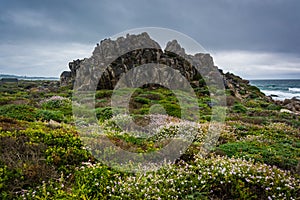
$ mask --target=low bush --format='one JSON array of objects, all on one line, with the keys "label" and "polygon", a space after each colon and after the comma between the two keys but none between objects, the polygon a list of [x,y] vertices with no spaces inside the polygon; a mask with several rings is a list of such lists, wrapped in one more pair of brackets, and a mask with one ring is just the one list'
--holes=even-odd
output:
[{"label": "low bush", "polygon": [[99,121],[100,120],[102,122],[111,118],[113,115],[111,107],[104,107],[102,108],[96,108],[96,115]]},{"label": "low bush", "polygon": [[113,93],[113,90],[99,90],[97,91],[96,92],[95,97],[96,99],[105,98],[105,97],[110,98]]},{"label": "low bush", "polygon": [[246,100],[245,105],[246,107],[255,108],[260,108],[260,103],[253,99],[251,99],[247,101]]},{"label": "low bush", "polygon": [[[238,99],[232,90],[226,89],[229,110],[226,121],[219,135],[206,136],[211,125],[212,107],[216,113],[225,109],[212,100],[206,86],[195,88],[200,114],[199,122],[182,121],[181,110],[193,108],[189,103],[192,98],[181,91],[174,91],[155,85],[135,89],[127,88],[117,91],[119,95],[132,93],[128,112],[123,107],[113,111],[109,106],[112,90],[96,90],[95,109],[91,109],[88,105],[76,105],[76,103],[86,103],[95,95],[73,98],[76,124],[89,132],[91,123],[96,123],[95,114],[98,118],[99,126],[102,134],[95,133],[93,129],[89,135],[79,135],[72,122],[71,88],[58,87],[57,82],[31,82],[24,84],[20,81],[20,85],[0,85],[0,143],[0,199],[146,199],[296,199],[300,197],[299,159],[300,155],[300,128],[299,116],[288,113],[279,112],[280,107],[267,100],[256,88],[247,86],[247,81],[241,82],[245,99]],[[150,162],[148,155],[160,150],[159,155],[170,152],[175,153],[179,151],[181,145],[188,141],[192,142],[174,163],[167,163],[157,170],[157,164]],[[203,141],[217,143],[213,153],[204,152]],[[137,156],[134,161],[129,161],[123,151],[134,152]],[[141,170],[136,173],[123,172],[137,167]],[[167,149],[165,149],[173,137],[175,142]],[[65,122],[60,124],[46,122],[50,120]],[[183,105],[178,104],[182,97],[187,103]],[[151,128],[144,132],[145,125]],[[145,167],[137,165],[147,162]],[[211,91],[219,92],[214,86]],[[104,158],[108,167],[101,162]],[[112,143],[118,148],[110,148]]]},{"label": "low bush", "polygon": [[20,120],[29,121],[34,121],[35,119],[35,113],[36,109],[33,107],[29,105],[21,105],[9,104],[0,107],[0,115]]},{"label": "low bush", "polygon": [[283,169],[289,169],[287,170],[295,169],[298,163],[297,157],[300,157],[300,153],[299,148],[293,147],[289,145],[284,145],[281,143],[274,143],[272,142],[268,144],[268,139],[262,139],[259,137],[252,137],[255,141],[243,141],[223,144],[218,147],[218,149],[222,150],[226,155],[230,156],[250,158],[260,162],[265,163],[271,165],[275,165]]},{"label": "low bush", "polygon": [[281,106],[274,104],[270,104],[265,108],[268,110],[280,110],[281,108]]},{"label": "low bush", "polygon": [[1,165],[4,178],[0,178],[0,182],[3,182],[2,189],[0,184],[0,189],[7,192],[1,193],[3,199],[12,199],[16,192],[19,192],[30,187],[34,187],[41,183],[41,181],[46,181],[52,178],[57,178],[57,173],[54,167],[46,163],[44,155],[43,155],[46,148],[45,144],[39,143],[31,143],[30,138],[25,135],[21,135],[15,138],[8,136],[0,136],[0,175],[1,173]]},{"label": "low bush", "polygon": [[162,104],[167,114],[171,116],[181,118],[181,109],[180,105],[176,104],[168,103],[164,103]]},{"label": "low bush", "polygon": [[294,199],[298,196],[300,187],[300,180],[292,175],[288,172],[264,164],[256,163],[252,160],[248,161],[241,159],[221,157],[213,157],[209,158],[198,158],[191,163],[167,164],[157,171],[144,173],[140,172],[133,174],[122,174],[100,164],[84,163],[74,175],[74,184],[71,190],[64,187],[69,182],[61,182],[67,178],[62,178],[55,183],[50,183],[41,188],[33,189],[27,193],[27,197],[34,197],[45,199],[47,195],[54,198],[63,197],[66,199],[76,198],[89,199]]},{"label": "low bush", "polygon": [[238,113],[246,113],[247,111],[247,109],[244,105],[236,103],[236,104],[233,105],[232,110],[233,112]]},{"label": "low bush", "polygon": [[134,101],[142,104],[148,104],[152,101],[150,99],[138,96],[134,98]]},{"label": "low bush", "polygon": [[37,120],[46,121],[54,120],[55,121],[60,122],[64,121],[64,116],[62,112],[60,111],[44,110],[38,110],[35,115],[35,117]]},{"label": "low bush", "polygon": [[54,110],[63,112],[64,115],[72,115],[72,103],[70,99],[64,97],[58,96],[53,96],[49,98],[42,101],[41,104],[42,109],[47,110]]}]

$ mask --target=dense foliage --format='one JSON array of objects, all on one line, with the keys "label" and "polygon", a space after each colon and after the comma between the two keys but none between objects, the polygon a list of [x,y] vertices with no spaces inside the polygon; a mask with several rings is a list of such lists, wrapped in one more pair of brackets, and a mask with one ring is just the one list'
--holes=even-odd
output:
[{"label": "dense foliage", "polygon": [[[83,145],[83,140],[75,126],[72,111],[72,91],[67,87],[58,87],[57,82],[43,81],[20,81],[18,85],[10,83],[0,85],[0,199],[7,199],[195,199],[300,199],[300,118],[296,115],[279,112],[280,107],[262,97],[257,88],[248,85],[240,95],[248,94],[247,98],[239,101],[230,90],[226,90],[228,107],[226,121],[216,145],[208,154],[202,154],[204,141],[209,131],[212,104],[207,87],[195,88],[198,101],[200,118],[198,122],[179,119],[181,115],[181,108],[175,94],[165,88],[140,88],[134,91],[129,104],[129,115],[114,115],[109,101],[114,92],[110,90],[97,91],[95,95],[95,114],[104,133],[114,144],[125,150],[137,153],[154,152],[164,147],[171,138],[185,139],[190,135],[195,137],[188,149],[174,163],[166,162],[158,171],[140,171],[136,173],[121,171],[103,164],[92,155],[90,149]],[[150,117],[154,122],[154,131],[146,137],[137,131],[132,131],[132,127],[126,125],[131,118],[139,125],[147,125]],[[106,149],[102,152],[113,162],[117,152]]]}]

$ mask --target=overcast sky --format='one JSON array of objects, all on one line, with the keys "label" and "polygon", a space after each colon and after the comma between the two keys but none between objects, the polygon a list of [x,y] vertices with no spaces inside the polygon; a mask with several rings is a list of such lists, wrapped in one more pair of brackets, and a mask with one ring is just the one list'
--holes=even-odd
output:
[{"label": "overcast sky", "polygon": [[230,71],[246,79],[275,78],[300,78],[300,1],[296,0],[190,0],[183,1],[167,0],[121,0],[117,1],[111,0],[86,0],[82,1],[66,0],[53,0],[49,1],[33,0],[0,0],[0,73],[33,76],[59,76],[61,72],[68,69],[68,62],[74,59],[87,57],[91,55],[96,43],[103,39],[129,29],[144,27],[160,27],[172,29],[183,33],[194,39],[213,55],[215,64],[225,71]]}]

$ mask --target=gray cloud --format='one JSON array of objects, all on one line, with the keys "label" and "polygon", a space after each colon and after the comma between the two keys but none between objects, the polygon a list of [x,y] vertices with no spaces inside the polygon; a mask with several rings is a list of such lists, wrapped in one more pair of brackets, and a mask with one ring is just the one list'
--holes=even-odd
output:
[{"label": "gray cloud", "polygon": [[284,79],[291,78],[296,79],[300,77],[300,55],[296,55],[288,53],[276,53],[264,52],[242,51],[220,51],[213,54],[214,58],[215,64],[222,67],[225,72],[231,72],[239,75],[242,77],[249,79]]},{"label": "gray cloud", "polygon": [[[16,45],[12,44],[0,45],[0,67],[0,73],[5,74],[11,74],[33,76],[56,76],[58,77],[63,70],[67,69],[68,62],[74,59],[87,57],[93,49],[93,44],[85,45],[77,43],[46,43],[44,44],[20,44]],[[16,55],[15,52],[19,52]]]},{"label": "gray cloud", "polygon": [[[49,75],[57,75],[57,71],[65,69],[70,58],[75,60],[78,56],[85,57],[89,56],[91,52],[84,56],[76,53],[79,49],[69,44],[80,44],[83,48],[89,45],[92,50],[95,43],[102,39],[128,29],[147,26],[155,26],[169,28],[182,32],[190,36],[200,43],[210,52],[220,52],[215,55],[219,63],[225,63],[235,69],[240,65],[254,66],[257,62],[250,60],[235,61],[240,58],[219,56],[224,52],[247,52],[251,55],[262,52],[272,55],[286,55],[285,58],[288,63],[295,63],[291,66],[281,62],[270,64],[264,64],[271,66],[274,71],[287,74],[294,73],[294,68],[299,69],[297,56],[300,55],[300,12],[298,12],[300,1],[294,0],[254,0],[250,1],[242,0],[221,0],[217,1],[201,0],[174,1],[170,0],[161,1],[157,0],[150,1],[142,0],[117,1],[111,0],[88,0],[74,3],[74,1],[68,0],[61,1],[57,0],[48,1],[32,0],[2,0],[0,8],[0,65],[1,73],[14,73],[12,66],[22,68],[32,66],[43,66],[47,68],[57,68],[57,70],[50,70]],[[64,48],[73,48],[74,56],[68,55],[63,59]],[[63,54],[52,54],[53,46],[61,47],[57,51]],[[31,71],[36,74],[45,72],[37,68]],[[41,56],[38,50],[48,52],[48,56]],[[265,68],[259,67],[258,69],[262,75]],[[284,68],[279,64],[285,64]],[[251,77],[245,74],[245,78]],[[17,58],[22,58],[22,62]]]}]

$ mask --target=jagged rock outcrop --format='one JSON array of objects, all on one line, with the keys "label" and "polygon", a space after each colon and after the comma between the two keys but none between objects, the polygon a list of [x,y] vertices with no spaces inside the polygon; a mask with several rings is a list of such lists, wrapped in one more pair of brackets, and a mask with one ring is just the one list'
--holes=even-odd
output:
[{"label": "jagged rock outcrop", "polygon": [[229,73],[224,74],[224,82],[226,89],[230,92],[231,96],[235,97],[238,100],[245,100],[250,99],[259,98],[263,99],[268,102],[272,101],[272,99],[271,98],[264,95],[257,87],[250,85],[250,82],[247,80],[245,80],[240,77],[228,72]]},{"label": "jagged rock outcrop", "polygon": [[182,57],[185,57],[186,56],[185,49],[181,47],[177,41],[178,40],[174,40],[169,42],[168,42],[166,46],[165,51],[172,52],[173,52]]},{"label": "jagged rock outcrop", "polygon": [[[214,65],[213,59],[209,54],[199,53],[189,56],[176,40],[168,42],[164,51],[157,42],[151,39],[147,33],[143,33],[138,35],[128,35],[125,37],[121,37],[115,40],[106,39],[96,46],[91,57],[87,59],[79,60],[75,60],[69,63],[70,72],[63,72],[61,76],[61,85],[73,83],[76,77],[77,86],[83,89],[91,89],[96,85],[97,89],[113,89],[120,79],[121,75],[138,66],[151,63],[168,66],[176,70],[194,86],[199,86],[199,79],[203,78],[206,84],[216,84],[221,83],[225,85],[226,89],[230,90],[234,98],[231,102],[242,100],[251,97],[266,97],[256,87],[250,86],[249,82],[229,73],[225,74]],[[141,77],[135,77],[141,79],[146,76],[159,77],[161,72],[157,70],[154,72],[146,72],[142,73]],[[177,80],[173,84],[183,84],[183,80]]]},{"label": "jagged rock outcrop", "polygon": [[71,76],[74,77],[76,76],[76,72],[80,67],[80,65],[83,60],[78,59],[76,60],[71,61],[73,62],[69,62],[69,68],[71,71]]},{"label": "jagged rock outcrop", "polygon": [[69,62],[69,67],[70,71],[63,71],[61,75],[60,76],[60,82],[61,86],[66,86],[72,84],[73,84],[74,80],[76,76],[76,72],[80,67],[81,62],[82,64],[83,58],[82,60],[78,59],[76,60],[71,61],[73,62]]},{"label": "jagged rock outcrop", "polygon": [[[208,54],[199,53],[194,55],[187,55],[184,49],[180,46],[176,40],[168,42],[164,51],[162,49],[158,43],[151,39],[147,33],[143,33],[138,35],[127,35],[126,38],[121,37],[116,40],[106,39],[96,46],[91,58],[80,60],[75,60],[69,63],[70,72],[63,72],[61,76],[61,85],[66,85],[71,83],[75,80],[77,73],[81,73],[79,76],[83,85],[87,85],[91,83],[89,79],[99,79],[97,89],[113,89],[123,73],[128,71],[137,66],[150,63],[154,63],[169,66],[178,71],[190,82],[197,80],[203,75],[209,75],[213,70],[217,71],[218,69],[214,65],[212,57]],[[96,77],[97,73],[92,72],[97,66],[100,70],[100,66],[106,69],[102,72],[101,70],[101,77]],[[195,66],[201,67],[201,76],[195,67]],[[87,66],[87,62],[90,67],[91,68],[83,69],[82,65]],[[92,73],[92,77],[86,75]],[[109,64],[106,66],[101,66],[107,63]],[[148,47],[146,48],[140,48],[142,47]]]}]

